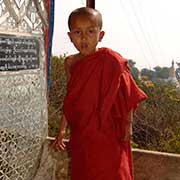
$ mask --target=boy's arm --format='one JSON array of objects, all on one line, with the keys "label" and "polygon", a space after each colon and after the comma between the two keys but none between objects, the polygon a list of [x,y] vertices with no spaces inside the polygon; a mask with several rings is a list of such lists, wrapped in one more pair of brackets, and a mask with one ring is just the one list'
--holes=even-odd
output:
[{"label": "boy's arm", "polygon": [[67,121],[65,115],[63,114],[60,121],[59,132],[54,141],[52,144],[52,148],[53,147],[57,150],[64,150],[66,146],[63,140],[64,140],[65,133],[66,131]]},{"label": "boy's arm", "polygon": [[67,122],[66,118],[64,114],[63,113],[60,121],[59,131],[59,135],[61,135],[62,136],[63,134],[63,137],[66,131],[67,123]]},{"label": "boy's arm", "polygon": [[[68,82],[70,78],[70,73],[71,59],[70,57],[67,57],[64,62],[64,68],[66,73],[67,81]],[[66,129],[67,125],[67,121],[65,116],[63,113],[60,121],[59,134],[65,134]]]},{"label": "boy's arm", "polygon": [[[63,112],[60,122],[59,133],[60,134],[64,135],[66,131],[67,123],[66,117],[65,116]],[[70,57],[67,57],[64,62],[64,66],[66,74],[67,79],[67,83],[69,81],[70,77],[70,73],[71,59]]]},{"label": "boy's arm", "polygon": [[134,112],[133,109],[131,109],[128,114],[127,125],[126,124],[125,134],[124,141],[130,141],[132,134],[132,130],[133,116]]},{"label": "boy's arm", "polygon": [[[63,113],[61,117],[59,128],[59,132],[54,142],[53,143],[53,147],[58,150],[63,150],[65,149],[65,145],[63,141],[65,134],[67,125],[67,121],[65,116],[64,113]],[[69,81],[70,77],[70,70],[71,62],[71,58],[67,57],[65,60],[64,65],[65,70],[67,79],[67,83]]]},{"label": "boy's arm", "polygon": [[64,68],[66,73],[67,81],[68,82],[69,82],[71,74],[70,75],[70,70],[73,63],[73,56],[70,56],[66,57],[66,58],[64,62]]}]

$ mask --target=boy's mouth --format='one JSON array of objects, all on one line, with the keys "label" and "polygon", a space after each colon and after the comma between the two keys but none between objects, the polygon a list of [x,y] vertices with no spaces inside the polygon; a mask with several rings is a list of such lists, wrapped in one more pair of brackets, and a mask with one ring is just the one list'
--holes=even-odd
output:
[{"label": "boy's mouth", "polygon": [[81,48],[84,49],[88,48],[88,44],[86,43],[81,43]]}]

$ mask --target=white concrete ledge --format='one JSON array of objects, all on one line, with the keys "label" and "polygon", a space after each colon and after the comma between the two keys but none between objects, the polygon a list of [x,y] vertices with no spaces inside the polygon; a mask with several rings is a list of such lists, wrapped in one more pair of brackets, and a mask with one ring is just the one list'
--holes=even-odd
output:
[{"label": "white concrete ledge", "polygon": [[167,156],[178,158],[180,158],[180,154],[167,153],[165,152],[153,151],[147,150],[139,149],[135,148],[137,149],[133,149],[133,152],[137,152],[147,154],[149,154],[161,156],[166,156],[169,157]]}]

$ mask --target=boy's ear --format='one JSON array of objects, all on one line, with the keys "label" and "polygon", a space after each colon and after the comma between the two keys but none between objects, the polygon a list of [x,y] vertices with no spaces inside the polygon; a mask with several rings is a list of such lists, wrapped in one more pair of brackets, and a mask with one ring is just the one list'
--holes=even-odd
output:
[{"label": "boy's ear", "polygon": [[71,42],[72,42],[71,33],[69,32],[67,33],[69,37]]},{"label": "boy's ear", "polygon": [[105,34],[105,32],[103,31],[101,31],[99,37],[99,41],[100,43],[103,38]]}]

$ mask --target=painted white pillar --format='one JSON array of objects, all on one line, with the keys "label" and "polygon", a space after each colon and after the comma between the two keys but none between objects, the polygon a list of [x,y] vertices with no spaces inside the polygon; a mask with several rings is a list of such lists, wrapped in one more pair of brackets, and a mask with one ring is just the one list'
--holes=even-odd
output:
[{"label": "painted white pillar", "polygon": [[7,180],[32,180],[37,169],[43,143],[47,135],[48,124],[47,113],[47,100],[46,63],[45,56],[44,33],[47,16],[45,5],[46,0],[0,0],[0,179]]}]

